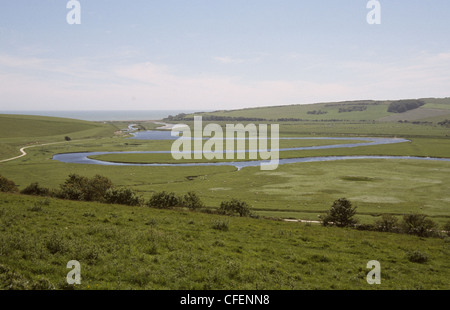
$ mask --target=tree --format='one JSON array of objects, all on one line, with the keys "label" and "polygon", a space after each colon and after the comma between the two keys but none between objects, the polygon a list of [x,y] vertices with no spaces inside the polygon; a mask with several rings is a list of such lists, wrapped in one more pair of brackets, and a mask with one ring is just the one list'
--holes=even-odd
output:
[{"label": "tree", "polygon": [[324,226],[333,225],[340,227],[346,227],[355,225],[358,221],[352,217],[356,214],[356,207],[352,207],[351,202],[345,198],[342,198],[335,201],[334,202],[329,211],[327,211],[327,215],[323,218],[322,223]]}]

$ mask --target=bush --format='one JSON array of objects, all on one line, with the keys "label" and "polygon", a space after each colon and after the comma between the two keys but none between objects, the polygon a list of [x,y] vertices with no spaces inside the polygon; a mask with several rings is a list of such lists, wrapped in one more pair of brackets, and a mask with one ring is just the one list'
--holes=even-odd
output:
[{"label": "bush", "polygon": [[409,261],[417,263],[424,263],[428,261],[428,255],[417,250],[406,253]]},{"label": "bush", "polygon": [[401,228],[403,232],[409,234],[416,235],[420,237],[427,237],[433,235],[434,233],[433,229],[437,228],[435,223],[431,220],[426,218],[427,216],[423,214],[408,214],[403,216],[403,221],[401,224]]},{"label": "bush", "polygon": [[233,199],[230,201],[225,201],[221,203],[219,210],[220,213],[228,215],[233,215],[237,214],[242,217],[245,216],[250,216],[251,212],[250,211],[250,207],[246,202],[238,200],[239,199]]},{"label": "bush", "polygon": [[20,192],[22,194],[28,195],[43,196],[49,196],[50,194],[50,190],[47,188],[40,187],[38,183],[36,182],[34,183],[32,183]]},{"label": "bush", "polygon": [[133,190],[126,188],[111,188],[113,189],[108,189],[105,195],[105,202],[115,204],[120,204],[132,206],[138,206],[142,204],[142,200]]},{"label": "bush", "polygon": [[358,221],[352,217],[356,214],[356,207],[352,207],[351,202],[345,198],[342,198],[335,201],[329,211],[327,211],[327,215],[323,218],[322,223],[324,226],[333,225],[340,227],[346,227],[355,225]]},{"label": "bush", "polygon": [[212,228],[217,230],[228,231],[229,227],[228,226],[228,221],[218,220],[214,220],[212,223]]},{"label": "bush", "polygon": [[60,191],[58,195],[60,198],[74,200],[89,201],[93,201],[104,202],[106,198],[107,191],[113,187],[112,182],[107,178],[99,175],[95,175],[94,177],[90,179],[86,177],[75,174],[71,174],[65,182],[65,183],[60,186]]},{"label": "bush", "polygon": [[0,192],[18,192],[18,188],[16,184],[12,181],[0,175]]},{"label": "bush", "polygon": [[169,208],[176,207],[181,205],[181,202],[179,198],[172,192],[168,193],[164,191],[161,192],[153,194],[149,201],[147,202],[147,206],[151,207],[162,208]]},{"label": "bush", "polygon": [[450,235],[450,221],[448,221],[443,227],[444,233],[446,233],[449,237]]},{"label": "bush", "polygon": [[380,220],[375,221],[375,226],[377,231],[386,232],[398,232],[398,220],[395,216],[388,214],[383,214]]},{"label": "bush", "polygon": [[182,200],[182,204],[183,206],[193,210],[196,209],[202,208],[204,207],[204,203],[203,203],[195,192],[189,192],[183,196]]}]

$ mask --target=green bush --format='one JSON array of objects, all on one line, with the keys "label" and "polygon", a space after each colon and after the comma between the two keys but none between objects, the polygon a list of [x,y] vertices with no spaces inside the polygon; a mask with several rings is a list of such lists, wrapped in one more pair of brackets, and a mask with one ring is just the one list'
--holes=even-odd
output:
[{"label": "green bush", "polygon": [[49,196],[50,194],[50,190],[47,188],[40,187],[38,183],[36,182],[34,183],[32,183],[20,192],[22,194],[28,195],[43,196]]},{"label": "green bush", "polygon": [[195,192],[189,192],[183,196],[181,200],[182,200],[182,204],[183,206],[193,210],[196,209],[202,208],[205,206],[204,204],[199,197]]},{"label": "green bush", "polygon": [[228,221],[220,220],[214,220],[211,227],[214,229],[223,231],[227,231],[229,230]]},{"label": "green bush", "polygon": [[227,215],[235,215],[237,214],[242,217],[246,216],[250,216],[251,212],[250,210],[250,206],[245,202],[237,199],[232,199],[231,201],[227,201],[221,202],[220,208],[219,209],[219,213],[221,213]]},{"label": "green bush", "polygon": [[450,235],[450,221],[448,221],[443,227],[444,233],[446,233],[449,237]]},{"label": "green bush", "polygon": [[407,253],[407,257],[409,261],[417,263],[424,263],[428,261],[428,255],[417,250],[413,251],[411,251]]},{"label": "green bush", "polygon": [[436,223],[429,219],[427,219],[425,214],[408,214],[403,216],[403,221],[401,224],[401,230],[405,233],[419,236],[420,237],[427,237],[431,236],[435,233],[434,230],[436,227]]},{"label": "green bush", "polygon": [[65,182],[65,183],[60,186],[60,190],[57,197],[70,200],[93,201],[104,202],[106,198],[107,191],[113,187],[112,182],[107,178],[96,174],[93,178],[89,178],[75,174],[71,174]]},{"label": "green bush", "polygon": [[111,188],[113,189],[108,189],[105,195],[105,202],[115,204],[120,204],[132,206],[138,206],[142,204],[142,200],[133,190],[126,188]]},{"label": "green bush", "polygon": [[147,202],[147,206],[151,207],[162,208],[169,208],[176,207],[181,205],[181,201],[180,200],[175,194],[176,193],[170,192],[168,193],[164,191],[161,192],[153,194],[149,201]]},{"label": "green bush", "polygon": [[18,188],[16,184],[12,181],[0,175],[0,192],[18,192]]},{"label": "green bush", "polygon": [[380,220],[375,221],[375,226],[377,231],[386,232],[397,232],[399,231],[398,224],[398,220],[395,216],[388,214],[383,214]]},{"label": "green bush", "polygon": [[322,222],[323,226],[334,225],[338,227],[343,227],[354,226],[358,221],[352,217],[356,214],[356,207],[352,207],[351,202],[345,198],[342,198],[335,201],[330,209],[327,213],[325,217],[323,218]]}]

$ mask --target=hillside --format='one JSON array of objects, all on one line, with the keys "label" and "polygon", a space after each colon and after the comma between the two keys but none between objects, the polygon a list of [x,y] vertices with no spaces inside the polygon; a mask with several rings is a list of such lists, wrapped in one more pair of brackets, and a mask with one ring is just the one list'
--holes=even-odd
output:
[{"label": "hillside", "polygon": [[20,155],[19,148],[26,145],[39,143],[40,144],[54,142],[64,142],[66,135],[72,139],[83,139],[97,137],[112,136],[117,129],[114,125],[95,122],[91,122],[73,119],[40,116],[14,115],[2,114],[0,117],[0,160],[14,156]]},{"label": "hillside", "polygon": [[[262,121],[348,121],[388,121],[392,122],[400,120],[408,120],[415,121],[438,116],[448,116],[450,119],[450,98],[427,98],[422,99],[426,104],[417,109],[403,113],[392,113],[387,111],[390,103],[394,102],[394,100],[382,101],[365,100],[308,104],[302,104],[279,106],[240,109],[236,110],[223,110],[211,112],[200,113],[205,119],[210,118],[220,120],[228,120],[225,118],[241,118],[237,120]],[[186,115],[187,119],[193,115]]]},{"label": "hillside", "polygon": [[[0,237],[0,289],[66,289],[67,262],[74,259],[80,261],[82,282],[76,289],[139,289],[156,290],[161,289],[188,290],[195,289],[240,290],[351,289],[447,289],[449,284],[448,246],[444,240],[436,238],[422,238],[400,234],[373,232],[260,219],[222,216],[188,211],[184,212],[138,207],[48,199],[0,193],[0,218],[2,230]],[[367,261],[377,258],[382,264],[382,285],[373,286],[366,283]],[[411,260],[410,253],[424,253],[428,258],[427,262],[418,263]],[[217,223],[225,223],[227,229],[217,229]]]}]

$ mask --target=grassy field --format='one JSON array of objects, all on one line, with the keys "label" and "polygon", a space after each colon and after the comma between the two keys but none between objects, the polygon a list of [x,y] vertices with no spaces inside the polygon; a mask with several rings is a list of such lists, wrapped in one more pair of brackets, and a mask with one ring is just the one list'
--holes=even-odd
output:
[{"label": "grassy field", "polygon": [[[65,288],[66,262],[78,258],[84,265],[82,289],[318,289],[374,289],[365,281],[366,263],[373,259],[379,260],[383,267],[382,289],[449,289],[448,240],[336,228],[262,219],[236,218],[185,211],[164,211],[141,207],[132,207],[29,197],[16,194],[0,194],[0,282],[4,287],[30,288],[48,285],[57,288]],[[115,185],[131,188],[147,199],[155,192],[172,191],[178,194],[195,191],[210,209],[217,209],[222,201],[238,198],[250,203],[255,214],[266,217],[316,220],[329,209],[334,200],[346,197],[357,207],[357,217],[361,223],[372,223],[386,213],[399,217],[414,212],[426,214],[441,227],[450,220],[449,203],[450,162],[407,160],[351,160],[281,165],[274,171],[262,171],[257,167],[238,170],[234,166],[206,167],[151,167],[66,164],[52,160],[53,154],[70,152],[170,150],[172,141],[151,141],[128,139],[120,130],[129,124],[124,122],[101,123],[43,117],[2,116],[0,120],[0,160],[19,155],[19,147],[55,142],[59,143],[26,149],[27,156],[0,164],[0,175],[12,180],[22,189],[34,181],[48,188],[58,188],[71,172],[91,177],[97,174],[110,178]],[[382,155],[450,157],[449,129],[435,124],[419,124],[375,121],[389,115],[386,102],[368,107],[368,111],[338,112],[339,106],[326,104],[272,108],[253,109],[220,113],[241,116],[297,117],[310,116],[310,121],[280,121],[280,135],[287,137],[396,137],[410,139],[408,143],[323,150],[287,151],[280,153],[281,158],[347,155]],[[99,156],[103,160],[134,162],[172,162],[170,154],[148,155],[119,155]],[[346,141],[298,140],[281,140],[280,147],[304,146],[347,143]],[[430,259],[424,264],[412,263],[406,256],[415,249],[427,254]],[[428,99],[423,108],[445,110],[449,99]],[[222,231],[211,228],[214,221],[226,222],[230,230]],[[321,121],[325,116],[331,119],[340,115],[349,121]],[[306,114],[311,110],[328,110],[327,114],[316,115]],[[160,125],[142,123],[145,129],[153,129]],[[446,118],[444,112],[437,119]],[[73,139],[66,143],[65,136]]]},{"label": "grassy field", "polygon": [[[450,276],[449,256],[450,252],[449,243],[441,239],[431,238],[420,238],[406,235],[361,231],[258,219],[230,217],[189,212],[157,210],[145,207],[131,207],[28,197],[11,194],[0,194],[0,289],[66,289],[67,262],[74,259],[80,261],[82,282],[76,289],[198,289],[239,290],[346,289],[368,290],[375,289],[448,289]],[[366,265],[369,260],[379,260],[382,272],[380,285],[369,285],[366,281],[367,270]],[[427,262],[419,263],[410,260],[410,254],[417,251],[428,258]],[[227,230],[214,229],[217,222],[225,223]]]}]

